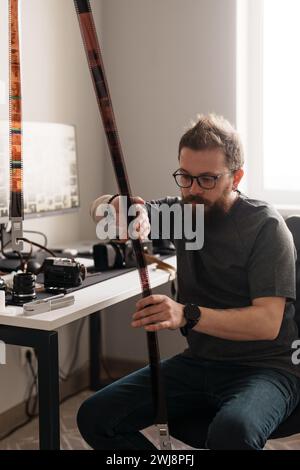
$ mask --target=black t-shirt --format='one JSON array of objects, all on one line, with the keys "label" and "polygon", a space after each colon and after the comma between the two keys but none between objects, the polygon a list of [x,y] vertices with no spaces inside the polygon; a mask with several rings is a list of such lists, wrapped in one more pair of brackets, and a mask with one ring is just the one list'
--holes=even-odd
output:
[{"label": "black t-shirt", "polygon": [[[187,336],[188,347],[183,354],[207,360],[224,361],[240,364],[281,369],[300,377],[300,366],[292,364],[292,343],[298,336],[298,330],[294,318],[294,302],[296,295],[295,268],[296,254],[292,236],[280,214],[268,203],[252,199],[241,193],[220,225],[204,227],[204,243],[201,249],[190,251],[185,249],[186,239],[175,239],[171,233],[171,238],[176,248],[177,264],[178,301],[184,304],[189,302],[208,308],[223,309],[238,308],[250,306],[254,298],[273,296],[286,297],[287,301],[279,336],[274,340],[238,341],[223,339],[191,330]],[[151,222],[151,210],[158,210],[162,203],[170,205],[180,202],[180,198],[167,198],[147,202],[146,205]]]}]

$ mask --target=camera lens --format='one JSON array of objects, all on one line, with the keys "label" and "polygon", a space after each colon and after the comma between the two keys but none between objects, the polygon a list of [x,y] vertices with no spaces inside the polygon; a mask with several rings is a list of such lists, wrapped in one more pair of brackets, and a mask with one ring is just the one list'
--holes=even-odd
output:
[{"label": "camera lens", "polygon": [[31,273],[19,273],[14,276],[13,283],[13,302],[22,304],[28,302],[36,298],[35,286],[36,276]]},{"label": "camera lens", "polygon": [[6,281],[5,283],[4,279],[0,278],[0,290],[2,290],[6,291],[7,286],[6,285]]}]

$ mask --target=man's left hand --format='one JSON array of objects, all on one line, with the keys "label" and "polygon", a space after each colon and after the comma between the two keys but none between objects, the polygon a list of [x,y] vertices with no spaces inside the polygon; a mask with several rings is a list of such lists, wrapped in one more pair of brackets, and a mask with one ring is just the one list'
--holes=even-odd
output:
[{"label": "man's left hand", "polygon": [[134,321],[130,324],[134,327],[143,327],[148,331],[157,331],[163,329],[169,329],[173,330],[184,326],[186,322],[183,311],[184,305],[176,302],[167,296],[165,295],[151,295],[140,300],[136,304],[137,310],[132,317]]}]

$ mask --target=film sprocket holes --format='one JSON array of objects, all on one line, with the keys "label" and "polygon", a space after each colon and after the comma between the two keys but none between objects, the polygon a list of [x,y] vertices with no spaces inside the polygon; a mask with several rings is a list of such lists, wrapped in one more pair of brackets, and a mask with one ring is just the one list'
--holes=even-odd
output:
[{"label": "film sprocket holes", "polygon": [[44,286],[47,291],[62,290],[73,287],[78,287],[86,277],[86,269],[83,265],[76,261],[68,258],[59,258],[49,257],[45,259],[43,267],[44,275]]}]

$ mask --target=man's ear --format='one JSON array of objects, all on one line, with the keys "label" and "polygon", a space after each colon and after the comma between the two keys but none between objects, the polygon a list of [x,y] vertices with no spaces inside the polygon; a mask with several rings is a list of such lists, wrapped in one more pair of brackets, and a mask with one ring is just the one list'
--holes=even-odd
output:
[{"label": "man's ear", "polygon": [[244,174],[244,170],[241,168],[234,172],[233,177],[232,189],[235,190],[237,189],[240,182]]}]

